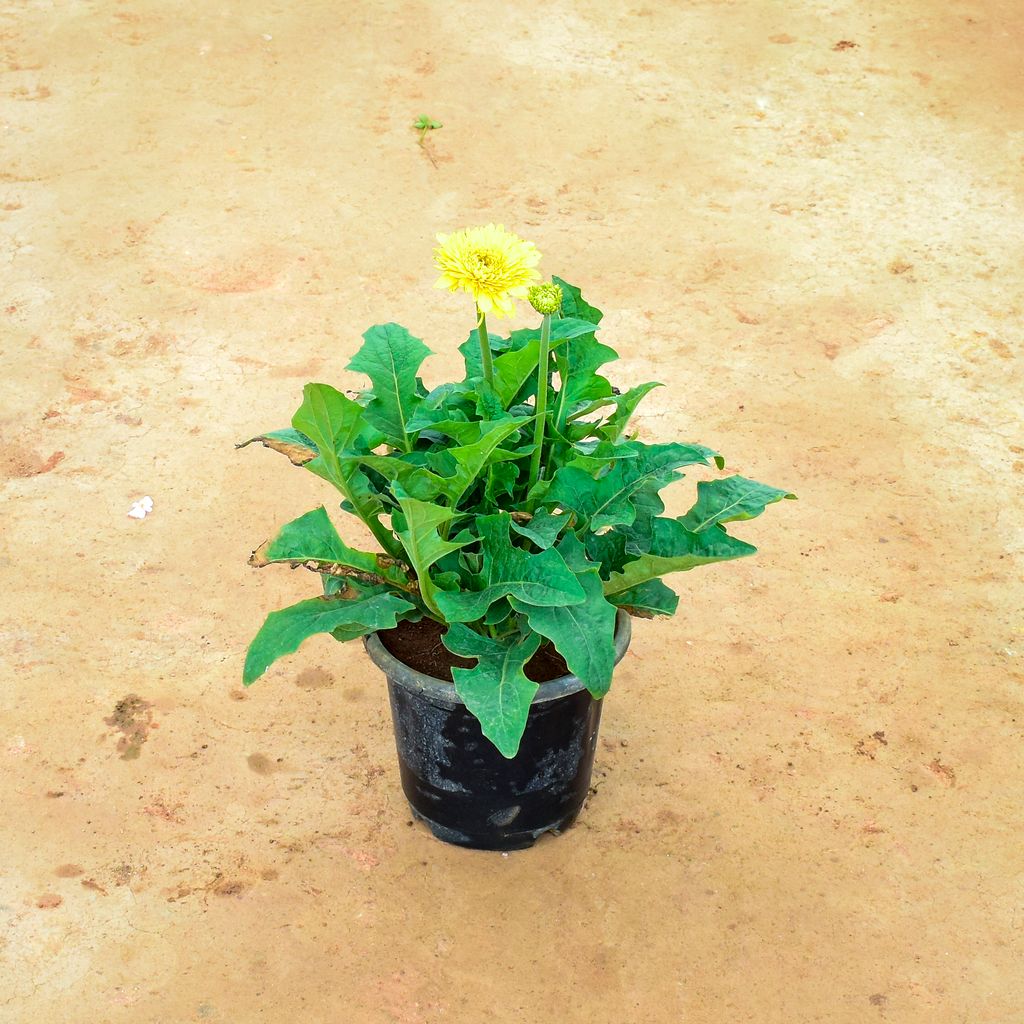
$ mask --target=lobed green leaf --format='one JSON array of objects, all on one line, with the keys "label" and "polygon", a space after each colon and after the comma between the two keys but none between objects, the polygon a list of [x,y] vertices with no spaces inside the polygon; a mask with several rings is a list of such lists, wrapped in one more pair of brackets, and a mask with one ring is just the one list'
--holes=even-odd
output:
[{"label": "lobed green leaf", "polygon": [[342,465],[342,458],[347,455],[365,453],[381,442],[380,433],[366,420],[364,408],[327,384],[308,384],[304,389],[304,401],[291,420],[293,427],[307,436],[317,446],[318,456],[305,464],[306,468],[332,483],[344,496],[353,513],[363,520],[387,552],[393,555],[397,552],[394,539],[382,525],[379,518],[383,505],[364,473]]},{"label": "lobed green leaf", "polygon": [[458,550],[471,540],[469,536],[451,541],[441,539],[437,529],[447,524],[456,516],[454,511],[436,504],[411,498],[397,486],[394,491],[401,507],[404,522],[395,529],[406,553],[409,563],[416,573],[421,597],[428,608],[437,616],[442,617],[436,600],[443,592],[439,591],[429,573],[430,568],[445,555]]},{"label": "lobed green leaf", "polygon": [[784,499],[795,500],[796,496],[790,492],[738,476],[697,483],[698,497],[696,503],[679,521],[688,529],[697,533],[728,522],[752,519],[762,514],[766,506]]},{"label": "lobed green leaf", "polygon": [[656,388],[664,386],[658,382],[649,382],[630,389],[619,395],[611,396],[615,407],[614,410],[600,427],[599,432],[602,437],[611,442],[617,442],[623,435],[637,407],[644,397]]},{"label": "lobed green leaf", "polygon": [[351,548],[342,539],[331,522],[324,507],[320,506],[285,525],[273,539],[260,547],[252,556],[251,564],[259,566],[275,563],[303,564],[311,562],[326,566],[340,566],[407,590],[411,587],[410,577],[393,560],[376,554]]},{"label": "lobed green leaf", "polygon": [[454,623],[443,638],[444,645],[454,654],[478,659],[474,668],[453,668],[452,673],[456,691],[468,709],[479,721],[483,735],[490,740],[504,757],[510,759],[516,756],[527,721],[532,700],[539,687],[525,676],[523,668],[539,647],[541,639],[536,633],[525,637],[517,634],[501,641],[482,636],[460,623]]},{"label": "lobed green leaf", "polygon": [[561,313],[565,317],[572,317],[581,319],[595,325],[599,324],[603,318],[602,311],[591,305],[583,299],[581,290],[577,287],[556,276],[551,279],[562,289],[563,297]]},{"label": "lobed green leaf", "polygon": [[395,626],[400,616],[415,609],[412,603],[381,587],[370,588],[351,581],[335,596],[314,598],[271,613],[251,643],[247,653],[243,674],[243,684],[249,685],[262,675],[275,660],[298,649],[302,642],[312,635],[344,629],[345,638],[352,638]]},{"label": "lobed green leaf", "polygon": [[572,673],[582,681],[596,700],[602,698],[610,688],[615,660],[614,636],[616,609],[605,597],[597,566],[587,559],[583,544],[570,532],[560,542],[557,549],[576,576],[585,594],[584,602],[563,607],[538,607],[510,598],[513,608],[525,615],[531,628],[552,641]]},{"label": "lobed green leaf", "polygon": [[481,438],[474,443],[445,449],[427,457],[431,466],[443,480],[442,493],[448,500],[451,507],[455,508],[486,467],[494,463],[522,457],[522,452],[502,450],[499,445],[531,421],[529,417],[519,418],[506,418],[493,423],[481,423]]},{"label": "lobed green leaf", "polygon": [[533,555],[511,544],[509,532],[511,519],[507,512],[479,517],[476,521],[481,541],[482,566],[473,590],[457,592],[439,591],[436,595],[437,606],[448,622],[471,622],[481,618],[490,606],[501,597],[514,597],[527,604],[545,606],[576,604],[585,600],[585,594],[575,575],[556,551],[549,549]]},{"label": "lobed green leaf", "polygon": [[604,585],[605,594],[609,597],[670,573],[689,570],[695,567],[754,554],[757,548],[727,534],[719,527],[699,533],[690,532],[678,520],[660,518],[653,521],[651,551],[625,563],[621,570],[612,573]]},{"label": "lobed green leaf", "polygon": [[634,616],[645,618],[651,618],[657,615],[672,616],[677,609],[679,598],[661,579],[652,579],[638,585],[612,595],[610,599],[613,604]]},{"label": "lobed green leaf", "polygon": [[421,340],[412,336],[406,328],[394,323],[374,326],[364,333],[364,344],[348,365],[348,369],[366,374],[371,380],[373,397],[366,408],[366,418],[381,431],[390,444],[405,451],[411,451],[415,434],[408,425],[423,400],[419,392],[418,369],[430,351]]},{"label": "lobed green leaf", "polygon": [[543,499],[546,504],[556,504],[575,513],[595,533],[607,527],[632,524],[638,515],[634,495],[648,484],[663,485],[676,477],[673,471],[682,466],[696,464],[708,465],[708,458],[719,458],[712,450],[702,446],[681,444],[647,445],[633,441],[622,446],[636,453],[636,457],[610,461],[606,472],[596,476],[574,464],[558,468],[551,485]]},{"label": "lobed green leaf", "polygon": [[553,513],[546,509],[539,509],[527,522],[519,522],[513,517],[511,523],[512,529],[520,535],[529,539],[542,550],[552,547],[561,532],[569,520],[569,515],[562,513]]}]

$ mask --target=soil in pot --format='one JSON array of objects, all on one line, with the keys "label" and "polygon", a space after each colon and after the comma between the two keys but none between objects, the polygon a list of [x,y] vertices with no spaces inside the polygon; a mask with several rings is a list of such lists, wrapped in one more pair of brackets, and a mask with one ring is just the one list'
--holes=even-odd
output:
[{"label": "soil in pot", "polygon": [[[455,655],[444,646],[442,638],[447,627],[433,620],[425,618],[417,622],[404,621],[393,629],[380,631],[377,635],[387,650],[406,665],[429,676],[449,682],[453,682],[452,667],[472,667],[476,661]],[[549,641],[545,641],[524,668],[525,676],[535,682],[542,683],[571,674],[564,659]]]}]

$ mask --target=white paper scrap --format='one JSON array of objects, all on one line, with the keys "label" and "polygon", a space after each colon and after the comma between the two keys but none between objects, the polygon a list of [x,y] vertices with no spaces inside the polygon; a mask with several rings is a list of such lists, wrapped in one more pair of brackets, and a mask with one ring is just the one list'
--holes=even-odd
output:
[{"label": "white paper scrap", "polygon": [[129,517],[141,520],[153,511],[154,505],[153,499],[147,495],[133,503],[127,514]]}]

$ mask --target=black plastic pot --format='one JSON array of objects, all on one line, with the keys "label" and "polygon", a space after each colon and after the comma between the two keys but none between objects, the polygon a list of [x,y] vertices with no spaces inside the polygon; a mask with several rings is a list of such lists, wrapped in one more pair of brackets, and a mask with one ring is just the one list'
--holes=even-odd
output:
[{"label": "black plastic pot", "polygon": [[[398,661],[373,634],[364,640],[368,654],[387,676],[402,784],[414,816],[426,823],[439,840],[471,848],[502,851],[528,848],[545,832],[559,833],[569,827],[578,815],[588,794],[602,706],[572,674],[539,685],[516,758],[506,760],[482,734],[479,724],[459,698],[452,684],[421,673]],[[629,616],[620,610],[616,624],[616,664],[626,652],[631,633]]]}]

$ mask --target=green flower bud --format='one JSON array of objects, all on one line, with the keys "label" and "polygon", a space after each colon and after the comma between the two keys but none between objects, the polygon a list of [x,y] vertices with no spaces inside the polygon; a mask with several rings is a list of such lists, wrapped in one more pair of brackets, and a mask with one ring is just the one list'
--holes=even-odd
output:
[{"label": "green flower bud", "polygon": [[562,301],[562,292],[559,286],[549,282],[529,287],[528,295],[529,302],[537,312],[543,315],[551,315],[560,312]]}]

